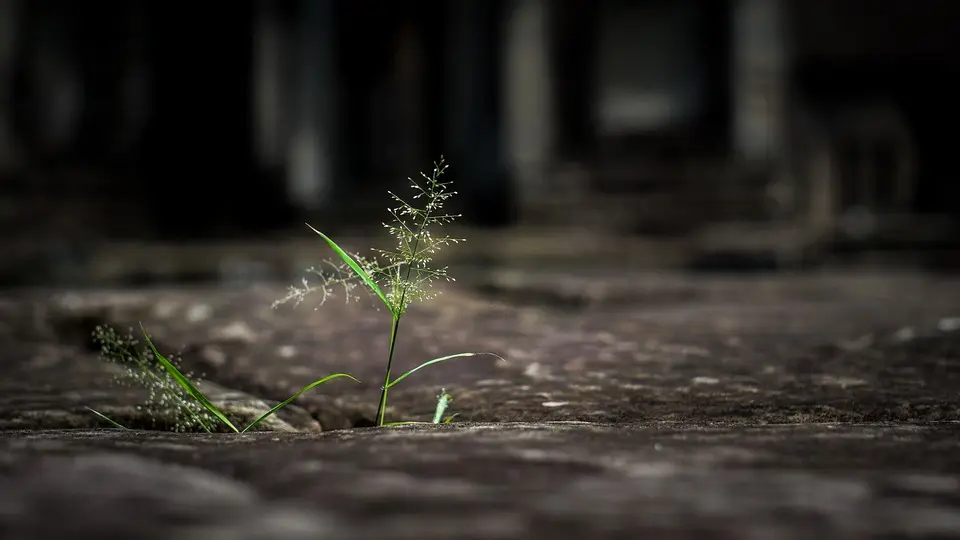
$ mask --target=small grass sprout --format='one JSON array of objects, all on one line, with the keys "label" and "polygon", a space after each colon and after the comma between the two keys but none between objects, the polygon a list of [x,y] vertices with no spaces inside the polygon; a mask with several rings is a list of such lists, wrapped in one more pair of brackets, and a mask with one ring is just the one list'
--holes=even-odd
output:
[{"label": "small grass sprout", "polygon": [[[131,334],[121,338],[114,329],[101,324],[94,330],[94,338],[101,346],[101,357],[124,367],[124,379],[144,385],[150,391],[147,405],[154,417],[161,410],[173,408],[176,420],[174,431],[192,431],[198,428],[209,433],[214,431],[218,423],[235,433],[244,433],[251,430],[304,393],[332,379],[343,377],[360,382],[352,376],[344,373],[331,374],[307,385],[291,397],[275,406],[242,429],[238,428],[223,412],[210,401],[172,361],[159,352],[141,324],[141,329],[147,346],[138,350],[138,341]],[[88,407],[91,412],[114,427],[124,429],[125,427],[100,412]]]},{"label": "small grass sprout", "polygon": [[452,403],[453,399],[451,395],[444,390],[446,389],[441,389],[441,391],[437,398],[438,399],[433,419],[433,423],[438,424],[442,422],[445,424],[450,423],[456,414],[449,416],[445,420],[443,416],[450,403]]},{"label": "small grass sprout", "polygon": [[385,423],[383,426],[390,427],[406,425],[427,424],[449,424],[459,414],[450,415],[444,418],[444,414],[450,404],[453,400],[452,396],[442,388],[440,393],[437,397],[437,402],[432,422],[404,421],[393,422]]},{"label": "small grass sprout", "polygon": [[463,241],[463,239],[434,234],[432,228],[453,223],[461,215],[445,213],[443,204],[457,192],[448,190],[451,183],[440,180],[447,167],[442,157],[434,166],[431,176],[421,173],[421,181],[408,178],[413,193],[409,200],[418,200],[424,204],[416,206],[393,192],[388,192],[394,203],[388,210],[392,218],[391,222],[382,224],[396,240],[396,249],[372,249],[378,257],[369,258],[347,252],[325,234],[308,224],[309,228],[323,239],[340,259],[340,263],[327,263],[334,272],[325,273],[314,268],[308,271],[320,278],[319,284],[312,285],[304,278],[302,287],[291,287],[287,296],[274,303],[274,307],[290,301],[300,304],[307,295],[317,292],[321,295],[320,304],[334,296],[334,289],[342,288],[347,301],[358,283],[378,298],[391,314],[390,340],[376,416],[376,426],[384,426],[389,389],[410,375],[424,367],[456,358],[483,355],[499,356],[492,353],[458,353],[430,360],[392,379],[393,362],[401,317],[412,302],[430,299],[439,294],[432,287],[436,281],[455,281],[448,275],[446,267],[431,266],[432,258],[445,246]]}]

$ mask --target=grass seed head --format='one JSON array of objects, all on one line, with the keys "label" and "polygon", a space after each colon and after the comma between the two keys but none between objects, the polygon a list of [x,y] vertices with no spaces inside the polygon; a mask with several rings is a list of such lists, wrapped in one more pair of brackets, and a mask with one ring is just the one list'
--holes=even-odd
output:
[{"label": "grass seed head", "polygon": [[[148,347],[141,346],[131,331],[121,336],[113,327],[98,324],[93,331],[93,340],[100,345],[100,358],[121,368],[114,380],[115,384],[128,387],[133,386],[143,388],[147,393],[147,398],[138,410],[147,412],[155,424],[157,418],[173,417],[172,430],[182,432],[205,431],[213,429],[217,424],[216,418],[182,388],[156,360]],[[179,364],[179,358],[173,356],[170,361]]]}]

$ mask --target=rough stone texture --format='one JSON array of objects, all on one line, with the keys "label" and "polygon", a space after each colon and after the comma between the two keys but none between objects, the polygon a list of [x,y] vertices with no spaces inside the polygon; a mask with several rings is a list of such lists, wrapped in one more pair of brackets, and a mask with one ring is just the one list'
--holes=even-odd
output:
[{"label": "rough stone texture", "polygon": [[[736,277],[630,274],[582,274],[505,271],[467,276],[437,300],[413,307],[401,324],[397,371],[429,358],[461,351],[490,351],[507,358],[473,357],[432,366],[391,390],[392,419],[429,420],[440,387],[453,393],[457,424],[369,430],[377,398],[390,318],[367,303],[269,308],[283,287],[164,289],[124,291],[19,291],[0,299],[0,538],[58,537],[82,531],[95,537],[280,538],[632,538],[838,538],[960,536],[960,427],[960,280],[926,275],[818,274]],[[363,383],[336,380],[305,395],[271,428],[302,433],[192,434],[109,430],[83,407],[95,407],[134,427],[151,425],[136,407],[141,394],[111,386],[109,371],[89,345],[89,331],[99,322],[134,328],[142,320],[162,351],[180,351],[186,368],[203,375],[220,401],[239,414],[263,410],[319,376],[347,370]]]},{"label": "rough stone texture", "polygon": [[957,426],[905,426],[822,424],[732,428],[652,423],[605,426],[576,423],[495,424],[336,431],[315,435],[176,435],[154,432],[80,431],[6,432],[0,436],[3,475],[0,486],[0,534],[8,539],[57,538],[83,532],[97,538],[389,538],[393,539],[708,538],[787,538],[954,537],[959,532]]},{"label": "rough stone texture", "polygon": [[[484,294],[465,287],[450,290],[430,303],[414,305],[402,321],[395,370],[406,370],[429,358],[465,351],[490,351],[506,358],[504,363],[487,356],[459,359],[421,371],[390,391],[396,418],[427,420],[441,386],[453,392],[462,420],[487,421],[572,420],[610,422],[656,419],[681,421],[715,419],[724,423],[824,421],[956,420],[957,359],[950,355],[951,335],[937,329],[938,322],[960,314],[960,282],[927,276],[819,276],[723,278],[692,278],[636,275],[577,277],[562,275],[499,272],[471,280]],[[86,391],[109,382],[91,351],[83,351],[94,325],[103,321],[125,329],[143,323],[163,351],[182,353],[185,367],[222,386],[266,399],[281,401],[314,379],[345,370],[363,381],[360,385],[342,379],[321,386],[297,401],[327,428],[349,427],[373,418],[389,336],[389,316],[365,299],[348,305],[334,299],[315,311],[312,302],[272,309],[270,303],[284,294],[281,288],[264,286],[238,289],[168,289],[23,295],[5,302],[7,332],[22,336],[26,325],[37,337],[33,343],[19,338],[13,346],[32,350],[4,355],[19,373],[4,394],[6,415],[43,409],[29,404],[41,387],[67,393],[75,405],[108,405]]]}]

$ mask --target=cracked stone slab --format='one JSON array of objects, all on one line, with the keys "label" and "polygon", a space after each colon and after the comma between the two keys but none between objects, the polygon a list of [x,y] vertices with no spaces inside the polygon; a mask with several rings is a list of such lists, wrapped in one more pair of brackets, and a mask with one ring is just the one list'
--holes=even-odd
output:
[{"label": "cracked stone slab", "polygon": [[[401,325],[395,373],[433,357],[460,352],[489,351],[506,358],[505,363],[482,355],[429,367],[390,390],[392,419],[430,420],[439,389],[450,390],[457,419],[479,421],[713,421],[725,424],[959,420],[960,335],[950,324],[960,313],[960,281],[923,275],[810,275],[751,278],[713,278],[635,274],[615,276],[557,274],[517,281],[518,290],[532,290],[560,279],[562,295],[595,294],[599,283],[608,291],[590,302],[573,305],[544,299],[534,304],[510,294],[495,296],[468,286],[451,287],[435,301],[412,306]],[[83,407],[101,407],[136,421],[138,396],[114,388],[88,337],[95,324],[109,323],[121,330],[144,324],[164,353],[180,353],[185,367],[228,396],[243,396],[247,415],[288,397],[308,383],[333,372],[348,372],[361,379],[361,385],[339,378],[304,395],[279,418],[297,429],[335,429],[368,424],[374,415],[389,335],[389,316],[369,302],[270,307],[283,293],[282,287],[264,285],[244,288],[178,287],[121,291],[25,291],[0,298],[0,339],[5,344],[0,359],[7,375],[1,382],[0,419],[5,427],[92,427],[100,425]],[[629,290],[640,291],[635,301],[624,302]]]},{"label": "cracked stone slab", "polygon": [[641,538],[763,538],[767,539],[953,537],[960,533],[960,457],[955,449],[959,433],[956,423],[897,426],[885,424],[823,424],[734,427],[659,422],[610,426],[576,422],[526,424],[471,424],[344,430],[313,434],[198,435],[114,430],[9,431],[0,433],[0,535],[12,539],[82,535],[106,538],[301,538],[464,539]]},{"label": "cracked stone slab", "polygon": [[[403,320],[396,369],[403,370],[431,357],[463,351],[491,351],[506,357],[507,363],[472,357],[419,372],[391,391],[392,418],[428,420],[439,388],[451,390],[460,423],[387,429],[347,429],[373,417],[390,316],[362,304],[269,308],[283,287],[174,287],[121,291],[32,290],[0,295],[0,538],[27,538],[84,535],[105,537],[469,539],[528,538],[849,538],[952,537],[960,536],[960,463],[956,449],[960,409],[960,281],[923,275],[850,276],[814,274],[755,278],[636,275],[531,275],[498,287],[459,285],[431,303],[415,306]],[[264,408],[331,371],[349,371],[364,382],[336,381],[302,397],[280,420],[301,433],[199,434],[85,429],[100,425],[85,405],[136,418],[141,393],[114,387],[88,338],[94,325],[107,322],[123,330],[143,322],[163,352],[176,352],[220,399],[243,395],[244,407]]]},{"label": "cracked stone slab", "polygon": [[[614,276],[557,274],[517,281],[518,291],[547,287],[554,279],[563,295],[595,294],[599,283],[607,292],[583,304],[531,302],[508,293],[495,296],[468,286],[451,287],[436,300],[412,306],[402,321],[394,371],[398,373],[428,359],[458,352],[494,352],[507,361],[483,356],[455,360],[420,371],[390,391],[391,419],[430,420],[437,393],[444,388],[455,396],[450,412],[472,421],[579,421],[708,420],[726,424],[959,420],[960,335],[949,323],[960,314],[960,280],[916,274],[864,276],[817,274],[737,278],[634,274]],[[106,387],[88,337],[95,324],[108,323],[122,329],[144,324],[164,353],[179,352],[185,368],[220,386],[271,404],[287,398],[308,383],[334,372],[351,372],[362,384],[340,379],[318,387],[295,402],[325,430],[369,424],[374,416],[389,336],[389,315],[367,302],[272,307],[270,303],[284,295],[282,287],[265,285],[238,289],[208,287],[147,289],[126,291],[57,291],[12,295],[0,304],[0,338],[6,333],[10,343],[0,358],[16,376],[4,382],[4,415],[21,419],[20,427],[94,427],[63,420],[64,408],[108,406],[120,398]],[[625,302],[632,289],[638,297]]]}]

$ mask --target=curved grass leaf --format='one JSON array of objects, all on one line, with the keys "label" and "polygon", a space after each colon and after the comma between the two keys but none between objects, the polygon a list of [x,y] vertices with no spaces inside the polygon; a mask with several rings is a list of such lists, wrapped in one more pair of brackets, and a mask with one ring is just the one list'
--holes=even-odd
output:
[{"label": "curved grass leaf", "polygon": [[501,360],[505,359],[494,353],[483,352],[481,353],[459,353],[433,359],[425,362],[401,375],[385,386],[389,388],[393,386],[415,372],[425,367],[445,361],[461,357],[465,357],[485,355],[489,355],[494,356]]},{"label": "curved grass leaf", "polygon": [[147,343],[153,352],[156,358],[176,382],[213,414],[225,425],[230,428],[236,433],[241,433],[231,421],[190,382],[188,378],[181,373],[178,368],[160,353],[154,345],[147,334],[141,322],[141,329]]},{"label": "curved grass leaf", "polygon": [[391,422],[383,424],[383,427],[396,427],[408,425],[425,425],[446,424],[450,424],[455,417],[459,415],[459,413],[451,415],[444,419],[443,422],[435,422],[413,421],[403,421]]},{"label": "curved grass leaf", "polygon": [[429,422],[413,421],[400,421],[396,422],[383,423],[383,427],[396,427],[408,425],[429,425]]},{"label": "curved grass leaf", "polygon": [[97,411],[90,407],[85,407],[92,413],[113,426],[115,428],[125,430],[129,429],[122,425],[103,414]]},{"label": "curved grass leaf", "polygon": [[346,377],[354,381],[359,383],[360,381],[350,375],[343,373],[336,373],[322,378],[307,385],[298,392],[286,400],[280,403],[261,416],[241,431],[242,434],[251,429],[290,403],[304,393],[323,383],[335,378],[342,377]]},{"label": "curved grass leaf", "polygon": [[331,239],[323,233],[310,225],[306,224],[310,229],[323,238],[338,256],[347,264],[380,299],[392,314],[396,317],[397,313],[379,286],[365,270],[347,253],[341,248]]}]

